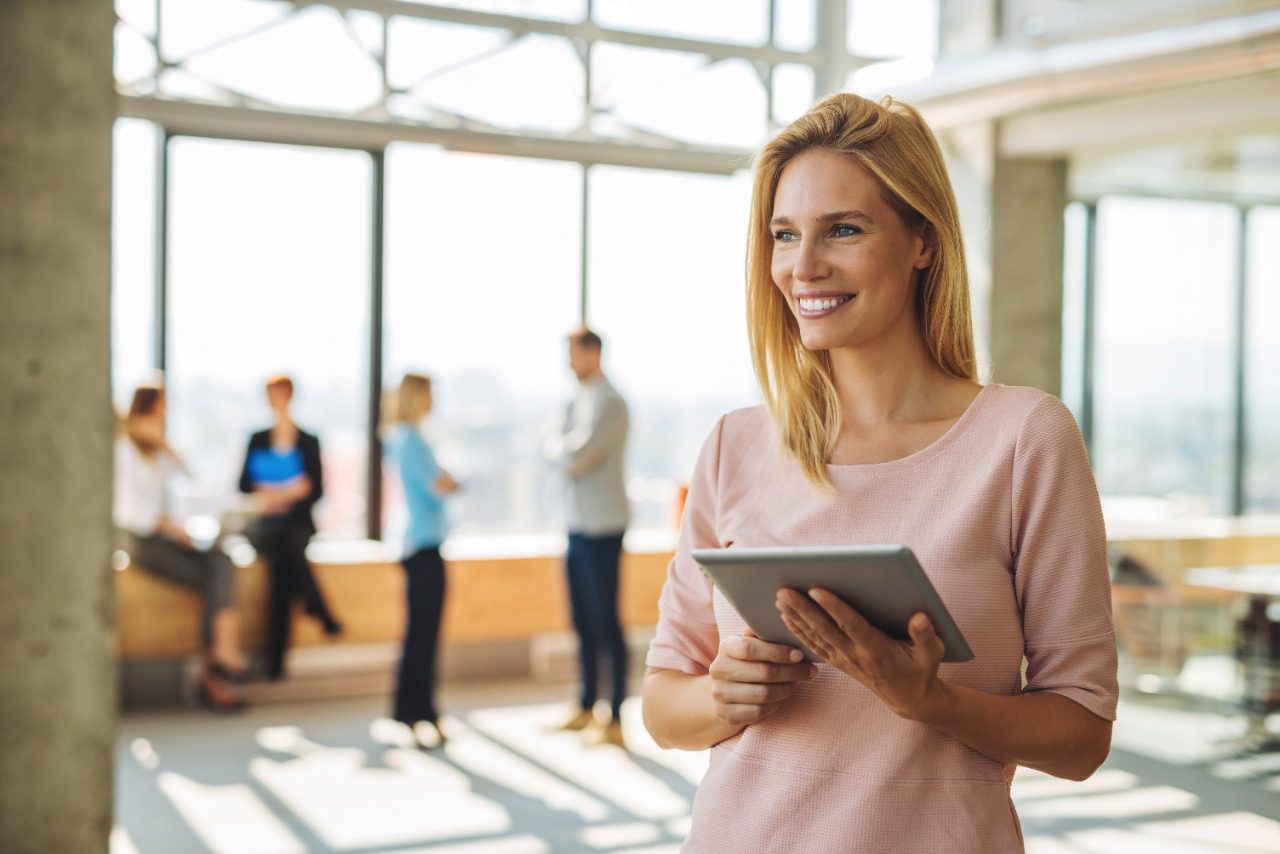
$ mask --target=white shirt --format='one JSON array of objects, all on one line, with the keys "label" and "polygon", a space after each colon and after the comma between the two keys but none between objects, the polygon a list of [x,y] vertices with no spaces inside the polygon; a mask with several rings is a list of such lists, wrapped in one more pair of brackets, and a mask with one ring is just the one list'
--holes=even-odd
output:
[{"label": "white shirt", "polygon": [[114,520],[116,527],[138,536],[149,536],[156,533],[160,518],[164,515],[166,502],[166,482],[168,475],[178,469],[174,461],[162,454],[144,455],[128,436],[120,436],[115,443]]}]

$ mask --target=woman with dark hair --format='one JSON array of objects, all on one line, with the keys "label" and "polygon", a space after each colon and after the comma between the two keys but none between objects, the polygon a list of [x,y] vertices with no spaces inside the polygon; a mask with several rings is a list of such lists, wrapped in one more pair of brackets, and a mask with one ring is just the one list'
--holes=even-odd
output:
[{"label": "woman with dark hair", "polygon": [[446,585],[446,572],[440,549],[447,532],[443,497],[458,490],[458,482],[439,465],[419,426],[433,406],[430,378],[410,372],[403,379],[388,408],[383,438],[388,458],[398,472],[409,515],[403,563],[406,575],[407,620],[394,700],[393,718],[409,727],[420,746],[441,746],[446,738],[440,728],[435,692],[438,639]]},{"label": "woman with dark hair", "polygon": [[323,494],[319,438],[297,427],[288,412],[295,387],[288,376],[275,376],[266,383],[266,397],[274,415],[274,426],[251,435],[239,483],[240,491],[254,495],[258,515],[245,532],[253,546],[266,561],[270,575],[265,651],[267,674],[272,681],[282,679],[290,633],[293,601],[302,598],[306,612],[319,621],[327,635],[338,635],[342,628],[327,606],[304,550],[316,530],[311,510]]},{"label": "woman with dark hair", "polygon": [[[1118,694],[1103,516],[1080,431],[1062,402],[1039,390],[978,382],[964,256],[957,209],[941,150],[918,111],[901,102],[838,94],[822,101],[767,143],[757,160],[748,239],[747,308],[749,342],[765,403],[724,415],[703,448],[691,481],[679,542],[660,600],[660,620],[648,655],[642,707],[647,728],[662,746],[712,750],[710,766],[697,794],[685,852],[919,851],[1018,852],[1024,845],[1009,786],[1018,765],[1076,781],[1088,777],[1108,755]],[[974,649],[972,661],[942,664],[943,644],[924,612],[911,617],[908,639],[893,639],[873,627],[849,604],[823,588],[762,590],[795,636],[822,659],[810,665],[797,648],[758,639],[690,558],[696,547],[877,544],[909,545]]]},{"label": "woman with dark hair", "polygon": [[201,650],[204,662],[199,689],[199,701],[216,710],[235,710],[243,707],[243,700],[228,683],[243,679],[248,669],[239,648],[239,621],[234,606],[234,568],[226,554],[216,548],[204,552],[195,548],[183,525],[166,512],[166,481],[170,475],[188,471],[166,438],[166,397],[159,386],[143,386],[136,389],[115,446],[115,483],[114,522],[124,537],[126,550],[136,568],[198,592],[202,599]]}]

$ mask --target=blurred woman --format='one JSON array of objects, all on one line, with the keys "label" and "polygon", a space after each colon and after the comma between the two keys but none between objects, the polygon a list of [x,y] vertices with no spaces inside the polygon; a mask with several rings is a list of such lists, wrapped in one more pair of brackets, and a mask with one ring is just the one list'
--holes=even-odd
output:
[{"label": "blurred woman", "polygon": [[307,613],[319,621],[326,635],[338,635],[342,628],[327,606],[304,550],[316,530],[311,510],[323,494],[319,438],[298,428],[288,412],[295,391],[291,378],[277,375],[266,383],[266,396],[274,417],[274,426],[251,435],[239,483],[240,491],[255,495],[259,515],[247,530],[248,539],[267,563],[271,577],[265,647],[268,677],[275,681],[283,678],[285,653],[289,642],[292,602],[301,596]]},{"label": "blurred woman", "polygon": [[233,603],[234,568],[226,554],[217,549],[198,551],[181,523],[166,513],[166,480],[173,473],[187,474],[187,469],[166,439],[166,402],[163,390],[155,385],[136,388],[115,447],[115,479],[114,522],[126,539],[125,545],[132,563],[141,570],[199,592],[202,599],[201,650],[204,661],[198,697],[203,704],[218,710],[235,710],[244,706],[243,700],[228,683],[242,679],[248,670],[238,645],[239,622]]},{"label": "blurred woman", "polygon": [[[402,562],[406,573],[407,621],[394,701],[393,717],[411,728],[421,746],[437,746],[444,742],[435,699],[437,648],[445,590],[445,567],[439,549],[448,531],[442,497],[458,490],[458,484],[436,461],[435,455],[420,431],[421,422],[433,407],[430,378],[412,373],[406,375],[390,402],[383,436],[388,459],[398,471],[410,517]],[[422,725],[430,725],[430,739],[423,739]]]}]

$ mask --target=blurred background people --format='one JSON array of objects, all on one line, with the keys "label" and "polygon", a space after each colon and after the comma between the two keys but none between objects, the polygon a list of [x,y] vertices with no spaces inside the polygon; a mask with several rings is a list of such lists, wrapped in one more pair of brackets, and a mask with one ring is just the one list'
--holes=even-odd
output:
[{"label": "blurred background people", "polygon": [[275,680],[283,678],[285,656],[289,641],[293,601],[301,597],[306,613],[320,622],[326,635],[340,635],[342,628],[324,600],[304,550],[316,530],[311,509],[324,493],[319,438],[299,428],[288,413],[295,389],[291,378],[281,375],[267,380],[266,395],[275,420],[271,427],[251,435],[240,478],[239,490],[253,495],[258,516],[245,531],[251,543],[266,562],[270,573],[269,598],[265,640],[265,661],[268,678]]},{"label": "blurred background people", "polygon": [[602,645],[611,665],[610,719],[602,726],[601,737],[606,742],[623,746],[620,710],[626,694],[627,650],[618,612],[618,579],[623,536],[630,517],[624,477],[624,452],[629,424],[628,405],[608,381],[601,368],[602,338],[584,326],[568,336],[569,364],[579,383],[579,389],[544,442],[544,453],[564,477],[568,542],[566,565],[572,619],[578,639],[581,687],[578,710],[562,727],[569,730],[582,730],[593,723],[593,709],[598,693],[598,658]]},{"label": "blurred background people", "polygon": [[228,711],[242,708],[245,703],[229,682],[243,679],[248,669],[239,647],[239,622],[234,606],[234,565],[220,549],[198,550],[182,524],[166,513],[166,482],[171,474],[186,474],[186,465],[170,446],[166,436],[166,401],[163,389],[158,386],[137,387],[115,443],[114,522],[121,533],[132,564],[143,571],[196,591],[202,598],[200,647],[204,661],[198,695],[201,702],[213,709]]},{"label": "blurred background people", "polygon": [[431,410],[433,402],[430,378],[411,372],[404,377],[397,392],[390,396],[383,436],[387,458],[398,473],[409,515],[402,562],[406,575],[407,620],[394,698],[393,718],[411,728],[420,746],[434,747],[443,744],[445,737],[439,725],[439,713],[435,698],[438,641],[446,584],[445,565],[439,551],[448,530],[443,497],[458,490],[459,483],[439,465],[432,449],[421,432],[421,422]]}]

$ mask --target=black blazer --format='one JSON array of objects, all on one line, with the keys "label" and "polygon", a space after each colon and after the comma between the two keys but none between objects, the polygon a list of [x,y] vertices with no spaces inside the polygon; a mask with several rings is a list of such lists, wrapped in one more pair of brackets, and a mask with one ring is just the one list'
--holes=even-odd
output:
[{"label": "black blazer", "polygon": [[[316,528],[312,514],[313,505],[323,496],[322,470],[319,441],[316,436],[299,429],[297,443],[302,459],[304,471],[311,483],[311,491],[306,497],[294,504],[287,514],[288,519],[315,533]],[[244,493],[254,492],[255,485],[250,475],[248,463],[250,455],[255,450],[271,448],[271,429],[255,432],[250,438],[239,482],[239,490]]]}]

